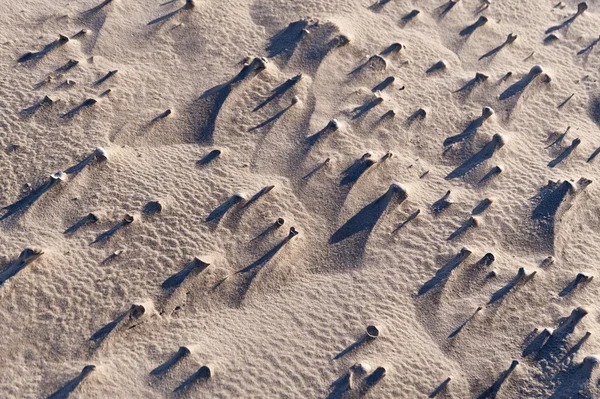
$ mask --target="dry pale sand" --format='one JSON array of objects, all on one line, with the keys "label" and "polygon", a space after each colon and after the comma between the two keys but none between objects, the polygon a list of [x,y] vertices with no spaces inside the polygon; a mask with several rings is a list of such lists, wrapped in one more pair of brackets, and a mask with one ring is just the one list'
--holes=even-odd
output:
[{"label": "dry pale sand", "polygon": [[[233,398],[443,398],[599,398],[598,278],[588,281],[600,265],[599,158],[588,160],[600,143],[599,33],[600,1],[588,0],[588,8],[573,20],[578,2],[550,0],[441,1],[297,0],[195,1],[195,7],[185,7],[184,0],[22,0],[0,2],[0,149],[0,254],[0,398],[145,398],[182,397]],[[366,325],[378,326],[379,338],[364,341]],[[497,165],[503,172],[478,182]],[[214,148],[222,151],[216,159],[205,158]],[[158,201],[163,211],[154,212],[149,201]],[[507,40],[502,50],[479,59]],[[485,15],[485,25],[467,28]],[[292,225],[300,234],[286,238]],[[250,199],[269,185],[260,199]]]}]

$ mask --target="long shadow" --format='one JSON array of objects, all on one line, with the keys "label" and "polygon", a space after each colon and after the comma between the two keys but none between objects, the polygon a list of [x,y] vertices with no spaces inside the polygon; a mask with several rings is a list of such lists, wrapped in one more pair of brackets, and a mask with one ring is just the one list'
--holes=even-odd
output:
[{"label": "long shadow", "polygon": [[451,333],[448,337],[450,339],[454,337],[459,334],[470,321],[475,317],[478,312],[482,310],[482,306],[479,306],[472,315],[468,318]]},{"label": "long shadow", "polygon": [[245,273],[250,272],[257,272],[277,254],[291,239],[297,235],[296,230],[292,227],[287,237],[280,242],[274,247],[260,258],[248,266],[238,271],[237,274]]},{"label": "long shadow", "polygon": [[199,166],[205,166],[209,164],[219,157],[222,153],[220,149],[216,149],[211,151],[196,163]]},{"label": "long shadow", "polygon": [[110,71],[105,75],[96,81],[95,81],[93,85],[97,87],[98,86],[99,86],[113,76],[118,72],[117,70],[114,70]]},{"label": "long shadow", "polygon": [[395,79],[393,76],[390,76],[386,78],[381,82],[374,87],[372,88],[372,92],[383,91],[393,83],[394,83]]},{"label": "long shadow", "polygon": [[441,383],[432,391],[428,397],[429,398],[434,398],[443,391],[444,391],[448,384],[451,380],[451,377],[449,377]]},{"label": "long shadow", "polygon": [[48,44],[41,50],[37,52],[30,52],[26,53],[18,59],[18,63],[23,63],[34,60],[39,60],[44,57],[50,52],[55,49],[63,45],[68,42],[68,38],[64,39],[60,38]]},{"label": "long shadow", "polygon": [[94,342],[99,343],[105,339],[113,330],[125,320],[132,320],[140,318],[145,312],[145,308],[140,305],[132,305],[130,309],[120,315],[112,321],[101,328],[92,335],[89,340]]},{"label": "long shadow", "polygon": [[559,327],[553,331],[551,335],[536,355],[535,360],[539,361],[540,360],[552,361],[552,358],[564,350],[564,349],[567,344],[567,339],[569,335],[573,333],[575,328],[583,318],[587,315],[587,311],[580,307],[573,310],[569,316],[561,320]]},{"label": "long shadow", "polygon": [[573,280],[559,293],[559,297],[563,297],[568,295],[578,288],[578,286],[584,284],[588,282],[592,279],[592,276],[587,275],[583,273],[579,273],[574,280]]},{"label": "long shadow", "polygon": [[426,117],[427,113],[423,108],[419,108],[419,109],[412,114],[411,114],[407,120],[408,127],[409,126],[418,121],[424,120]]},{"label": "long shadow", "polygon": [[598,147],[588,158],[586,162],[588,163],[590,162],[597,157],[598,154],[600,154],[600,147]]},{"label": "long shadow", "polygon": [[535,353],[538,353],[552,333],[552,331],[548,329],[545,329],[537,335],[527,346],[522,352],[522,356],[525,357]]},{"label": "long shadow", "polygon": [[212,144],[215,127],[217,118],[223,105],[231,93],[233,89],[246,79],[251,79],[267,67],[261,58],[254,58],[252,62],[244,65],[241,71],[232,79],[224,84],[212,88],[201,95],[198,101],[198,105],[203,109],[207,111],[206,119],[201,121],[197,131],[197,140],[204,144]]},{"label": "long shadow", "polygon": [[467,232],[470,228],[475,227],[479,224],[478,223],[476,219],[472,217],[470,217],[456,230],[449,236],[447,240],[451,241]]},{"label": "long shadow", "polygon": [[592,334],[590,332],[586,332],[584,336],[562,357],[560,361],[563,362],[577,353],[589,338]]},{"label": "long shadow", "polygon": [[282,56],[286,61],[290,59],[299,43],[304,36],[304,32],[308,26],[308,20],[303,19],[291,23],[285,28],[269,39],[269,43],[266,48],[269,58],[277,56]]},{"label": "long shadow", "polygon": [[240,211],[247,209],[249,207],[255,203],[265,195],[269,193],[275,186],[274,185],[270,185],[264,187],[251,197],[240,209]]},{"label": "long shadow", "polygon": [[376,386],[386,375],[386,369],[383,367],[377,367],[374,371],[365,378],[363,384],[360,388],[361,396],[366,394],[369,390]]},{"label": "long shadow", "polygon": [[490,111],[486,113],[485,108],[483,114],[478,118],[470,122],[466,128],[460,134],[446,138],[443,143],[444,146],[448,146],[459,142],[465,140],[469,140],[473,138],[477,132],[477,131],[483,124],[491,115]]},{"label": "long shadow", "polygon": [[375,161],[370,158],[371,157],[371,153],[365,153],[362,157],[357,160],[350,166],[342,172],[342,177],[340,181],[340,186],[351,186],[358,181],[358,180],[366,171],[369,168],[376,163]]},{"label": "long shadow", "polygon": [[330,158],[328,158],[319,164],[312,170],[301,179],[306,180],[307,180],[311,178],[313,176],[319,171],[323,168],[330,162]]},{"label": "long shadow", "polygon": [[284,223],[284,219],[280,218],[270,225],[250,241],[256,241],[264,238],[271,234],[281,227]]},{"label": "long shadow", "polygon": [[439,13],[439,18],[441,19],[445,17],[456,5],[460,0],[449,0],[448,2],[435,9],[440,12]]},{"label": "long shadow", "polygon": [[504,144],[503,140],[499,134],[495,134],[490,142],[483,147],[480,151],[468,159],[461,165],[445,177],[448,179],[452,179],[462,177],[475,168],[484,162],[492,157],[497,150],[501,148]]},{"label": "long shadow", "polygon": [[534,66],[524,77],[507,88],[504,92],[500,94],[499,99],[502,101],[516,95],[520,95],[533,80],[543,72],[542,67]]},{"label": "long shadow", "polygon": [[233,207],[244,199],[243,197],[237,194],[234,194],[210,213],[206,219],[206,222],[218,221]]},{"label": "long shadow", "polygon": [[564,133],[558,135],[558,137],[551,143],[547,146],[544,148],[547,149],[556,145],[557,145],[561,144],[564,139],[569,131],[570,130],[570,126],[568,126]]},{"label": "long shadow", "polygon": [[61,388],[57,391],[50,395],[47,399],[67,399],[72,392],[77,388],[96,367],[93,365],[86,365],[82,370],[78,376],[68,382]]},{"label": "long shadow", "polygon": [[590,102],[590,105],[589,112],[592,119],[596,124],[600,126],[600,96],[594,96]]},{"label": "long shadow", "polygon": [[427,75],[428,74],[431,74],[438,71],[444,70],[446,69],[446,65],[445,62],[441,61],[438,61],[426,70]]},{"label": "long shadow", "polygon": [[166,279],[160,286],[164,289],[168,289],[177,288],[195,269],[198,274],[205,270],[210,264],[203,261],[195,257],[185,268]]},{"label": "long shadow", "polygon": [[302,74],[299,74],[287,80],[279,86],[272,90],[272,94],[264,100],[256,107],[252,110],[255,112],[259,110],[268,104],[272,101],[280,97],[284,94],[295,85],[303,78]]},{"label": "long shadow", "polygon": [[471,214],[473,215],[477,215],[481,214],[487,210],[492,203],[492,200],[485,198],[472,210]]},{"label": "long shadow", "polygon": [[152,25],[164,22],[172,18],[179,13],[183,11],[192,9],[194,7],[186,2],[182,7],[155,19],[149,22],[148,25]]},{"label": "long shadow", "polygon": [[240,302],[244,298],[254,279],[263,267],[287,244],[298,234],[294,227],[291,227],[288,236],[257,260],[243,269],[239,270],[236,274],[244,274],[240,289]]},{"label": "long shadow", "polygon": [[366,334],[364,334],[360,337],[354,342],[334,356],[333,360],[336,360],[357,349],[368,342],[368,338]]},{"label": "long shadow", "polygon": [[56,69],[57,74],[58,73],[62,73],[66,72],[70,70],[79,64],[79,61],[70,59],[65,65],[64,65]]},{"label": "long shadow", "polygon": [[488,19],[484,16],[480,16],[478,20],[474,23],[461,30],[459,34],[461,36],[469,36],[475,32],[478,28],[484,25],[488,22]]},{"label": "long shadow", "polygon": [[134,216],[126,215],[123,220],[119,221],[117,224],[108,230],[98,235],[94,241],[89,244],[91,245],[100,242],[106,241],[119,231],[121,228],[130,224],[134,221]]},{"label": "long shadow", "polygon": [[488,173],[481,178],[478,183],[478,185],[481,185],[486,183],[495,176],[499,175],[502,171],[502,168],[499,166],[494,166],[494,167],[490,169]]},{"label": "long shadow", "polygon": [[493,56],[502,50],[503,48],[512,43],[516,40],[517,36],[512,34],[508,35],[506,40],[502,44],[486,53],[479,58],[480,61],[486,58]]},{"label": "long shadow", "polygon": [[79,105],[69,111],[61,116],[61,118],[72,118],[75,116],[84,109],[92,106],[97,103],[97,100],[90,98],[84,101]]},{"label": "long shadow", "polygon": [[95,214],[91,213],[90,213],[79,220],[71,226],[64,231],[63,234],[67,235],[72,234],[74,233],[87,224],[96,223],[99,219]]},{"label": "long shadow", "polygon": [[501,300],[510,292],[525,284],[532,279],[536,275],[536,271],[532,272],[528,276],[523,268],[519,268],[517,275],[509,282],[503,287],[497,291],[493,293],[489,301],[488,300],[488,305],[493,304]]},{"label": "long shadow", "polygon": [[205,381],[211,378],[211,372],[210,368],[206,366],[202,366],[193,374],[184,381],[176,388],[175,388],[174,392],[180,392],[185,390],[194,383],[198,381]]},{"label": "long shadow", "polygon": [[54,102],[50,97],[46,96],[34,104],[28,107],[23,109],[20,111],[20,115],[24,117],[28,117],[33,115],[41,108],[47,105],[49,106],[53,104]]},{"label": "long shadow", "polygon": [[71,166],[63,172],[69,175],[72,174],[76,174],[80,172],[87,166],[97,158],[97,156],[96,152],[94,152],[75,165]]},{"label": "long shadow", "polygon": [[579,3],[577,12],[571,17],[566,20],[560,24],[547,29],[544,33],[548,34],[561,29],[573,23],[577,18],[579,16],[588,8],[587,4],[584,2],[580,3]]},{"label": "long shadow", "polygon": [[558,157],[548,163],[549,168],[553,168],[556,166],[569,156],[581,142],[582,141],[578,138],[577,138],[573,140],[571,145],[564,150]]},{"label": "long shadow", "polygon": [[387,209],[389,204],[395,199],[398,205],[404,201],[407,197],[407,193],[398,185],[392,184],[386,192],[374,201],[367,205],[352,217],[333,234],[329,240],[329,244],[336,244],[346,239],[359,233],[363,233],[358,246],[363,249],[371,232],[381,217]]},{"label": "long shadow", "polygon": [[420,14],[420,11],[416,9],[413,9],[413,10],[406,14],[401,18],[401,24],[400,22],[401,27],[404,27],[405,26],[416,17]]},{"label": "long shadow", "polygon": [[109,4],[112,3],[113,0],[106,0],[104,1],[98,5],[88,10],[83,13],[84,15],[88,15],[93,14],[99,11]]},{"label": "long shadow", "polygon": [[415,219],[417,218],[421,211],[419,210],[421,209],[418,209],[410,215],[405,221],[401,223],[393,230],[392,234],[394,234],[396,233],[403,228],[409,223]]},{"label": "long shadow", "polygon": [[348,371],[331,384],[329,388],[331,392],[327,395],[326,399],[339,399],[343,398],[346,393],[351,390],[350,381],[351,377],[352,379],[351,373]]},{"label": "long shadow", "polygon": [[498,379],[494,383],[494,384],[476,398],[479,399],[494,399],[505,381],[519,364],[519,361],[513,360],[510,367],[500,375]]},{"label": "long shadow", "polygon": [[30,192],[28,195],[12,204],[0,209],[6,212],[0,217],[0,221],[5,219],[15,214],[23,212],[27,209],[44,194],[64,179],[64,175],[60,172],[59,173],[51,175],[48,181],[47,181],[40,186]]},{"label": "long shadow", "polygon": [[364,117],[367,113],[375,107],[383,102],[383,98],[379,97],[377,97],[373,99],[360,106],[353,109],[352,112],[354,114],[351,119],[354,120]]},{"label": "long shadow", "polygon": [[385,5],[391,1],[392,0],[378,0],[370,6],[369,5],[368,9],[374,12],[378,12],[382,10]]},{"label": "long shadow", "polygon": [[25,248],[21,253],[18,258],[7,265],[4,270],[0,271],[0,286],[4,284],[7,280],[14,276],[27,266],[38,258],[43,254],[43,251],[35,249]]},{"label": "long shadow", "polygon": [[592,384],[592,381],[594,381],[592,373],[598,364],[598,359],[594,356],[587,356],[581,364],[572,365],[562,378],[555,390],[549,399],[561,399],[565,398],[574,399],[586,399],[594,396],[585,395],[586,387]]},{"label": "long shadow", "polygon": [[472,252],[466,248],[462,248],[461,251],[437,271],[434,277],[425,283],[423,285],[419,290],[417,295],[421,296],[425,294],[431,290],[445,283],[450,276],[452,271],[456,268],[465,260],[470,256]]},{"label": "long shadow", "polygon": [[333,119],[322,129],[314,134],[306,138],[306,142],[309,147],[307,151],[313,146],[320,140],[324,138],[332,132],[337,131],[339,127],[337,120]]},{"label": "long shadow", "polygon": [[475,77],[472,79],[468,81],[459,89],[453,92],[455,93],[459,93],[468,95],[478,86],[484,82],[489,78],[488,76],[481,73],[476,73]]},{"label": "long shadow", "polygon": [[577,55],[582,55],[586,53],[591,51],[600,41],[600,37],[595,40],[589,45],[583,49],[577,52]]},{"label": "long shadow", "polygon": [[169,359],[162,364],[157,367],[150,372],[150,375],[159,376],[164,375],[168,371],[176,364],[181,360],[188,356],[191,352],[187,347],[181,346]]},{"label": "long shadow", "polygon": [[274,122],[283,116],[293,105],[290,105],[285,108],[284,108],[271,117],[257,125],[253,127],[248,129],[248,133],[253,131],[264,127]]},{"label": "long shadow", "polygon": [[449,198],[451,194],[451,190],[448,190],[444,195],[443,197],[433,203],[431,207],[434,215],[438,215],[454,203],[454,201],[450,200],[449,199]]},{"label": "long shadow", "polygon": [[402,51],[402,44],[398,42],[395,42],[390,45],[380,52],[379,54],[383,56],[385,55],[389,55],[400,52],[401,49]]},{"label": "long shadow", "polygon": [[578,183],[578,189],[576,190],[573,184],[568,181],[558,182],[549,181],[547,185],[541,188],[539,192],[533,199],[537,204],[532,213],[532,219],[538,223],[541,230],[542,234],[550,237],[554,237],[555,223],[555,218],[560,206],[566,200],[568,195],[573,196],[588,186],[592,182],[586,179],[580,179]]}]

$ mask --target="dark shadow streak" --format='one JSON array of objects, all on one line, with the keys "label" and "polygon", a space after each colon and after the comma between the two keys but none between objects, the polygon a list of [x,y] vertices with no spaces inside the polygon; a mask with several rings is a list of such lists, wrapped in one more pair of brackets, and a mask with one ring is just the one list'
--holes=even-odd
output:
[{"label": "dark shadow streak", "polygon": [[490,142],[484,146],[481,150],[470,158],[466,160],[463,164],[446,176],[446,179],[452,179],[462,177],[482,163],[491,158],[497,150],[501,148],[504,144],[504,143],[500,135],[495,134]]},{"label": "dark shadow streak", "polygon": [[507,379],[517,366],[518,366],[519,362],[514,359],[509,369],[503,372],[500,376],[494,383],[494,384],[480,395],[479,395],[477,399],[492,399],[496,398],[496,396],[505,380]]},{"label": "dark shadow streak", "polygon": [[423,285],[418,291],[418,295],[421,296],[440,285],[446,282],[450,275],[452,271],[456,268],[466,259],[470,256],[472,252],[466,248],[462,248],[460,252],[456,255],[442,267],[437,271],[434,277],[425,283]]},{"label": "dark shadow streak", "polygon": [[159,376],[165,374],[169,370],[176,364],[181,360],[188,356],[191,353],[189,349],[183,346],[174,354],[174,355],[162,364],[157,367],[149,373],[154,376]]},{"label": "dark shadow streak", "polygon": [[279,86],[272,90],[272,94],[267,98],[261,102],[258,106],[253,109],[253,113],[259,110],[268,104],[272,101],[278,98],[284,94],[297,83],[302,79],[302,74],[299,74],[287,80]]},{"label": "dark shadow streak", "polygon": [[578,138],[573,140],[571,145],[564,150],[559,156],[547,164],[550,168],[554,168],[556,166],[570,155],[574,150],[581,142],[582,141]]},{"label": "dark shadow streak", "polygon": [[214,210],[210,213],[206,219],[207,222],[215,221],[219,221],[231,208],[243,200],[244,199],[241,195],[234,194]]},{"label": "dark shadow streak", "polygon": [[0,287],[9,279],[14,276],[22,270],[28,265],[34,261],[42,255],[44,251],[28,248],[22,251],[18,258],[13,261],[6,266],[0,273]]},{"label": "dark shadow streak", "polygon": [[488,20],[485,16],[481,16],[476,22],[471,25],[470,25],[465,28],[459,32],[460,36],[468,36],[475,32],[475,30],[484,25],[488,22]]},{"label": "dark shadow streak", "polygon": [[57,184],[62,181],[62,176],[54,177],[54,174],[50,179],[40,186],[32,191],[32,192],[25,197],[19,200],[12,204],[2,208],[3,211],[7,211],[0,217],[0,221],[5,219],[19,212],[24,211],[28,208],[37,200],[50,189]]},{"label": "dark shadow streak", "polygon": [[84,101],[79,105],[69,111],[61,116],[61,118],[71,118],[78,114],[81,110],[85,108],[90,107],[97,103],[97,100],[90,98]]},{"label": "dark shadow streak", "polygon": [[186,267],[165,280],[161,285],[162,289],[166,289],[176,288],[196,269],[198,274],[205,270],[210,264],[203,261],[195,257]]},{"label": "dark shadow streak", "polygon": [[388,206],[393,199],[397,199],[397,206],[407,198],[407,194],[400,186],[393,184],[384,194],[366,206],[343,225],[330,237],[329,244],[336,244],[356,234],[361,232],[365,233],[364,242],[371,232],[380,218],[386,210]]},{"label": "dark shadow streak", "polygon": [[65,232],[62,233],[66,235],[75,233],[78,230],[84,226],[90,223],[95,223],[98,221],[98,217],[92,213],[89,213],[89,214],[85,216],[64,231]]},{"label": "dark shadow streak", "polygon": [[67,399],[72,392],[78,387],[91,372],[95,370],[96,367],[93,365],[88,365],[84,367],[79,375],[65,384],[64,386],[54,393],[50,395],[47,399]]},{"label": "dark shadow streak", "polygon": [[197,139],[204,144],[212,144],[214,131],[216,126],[216,121],[222,107],[233,89],[243,81],[253,77],[266,68],[264,61],[259,58],[254,58],[250,64],[246,64],[238,74],[227,83],[217,86],[203,93],[199,99],[199,105],[203,108],[207,109],[208,113],[205,119],[202,120],[197,131]]},{"label": "dark shadow streak", "polygon": [[272,123],[284,115],[292,106],[293,105],[289,105],[289,106],[281,110],[277,113],[263,122],[253,127],[248,129],[248,133],[253,131],[261,128]]}]

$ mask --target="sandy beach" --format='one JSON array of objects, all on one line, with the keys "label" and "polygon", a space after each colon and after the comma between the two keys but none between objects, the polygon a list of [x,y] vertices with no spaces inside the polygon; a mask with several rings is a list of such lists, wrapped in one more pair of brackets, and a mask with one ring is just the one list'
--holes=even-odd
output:
[{"label": "sandy beach", "polygon": [[600,309],[597,271],[600,264],[600,156],[600,1],[542,0],[378,0],[189,0],[7,0],[0,2],[0,343],[0,398],[499,398],[600,398]]}]

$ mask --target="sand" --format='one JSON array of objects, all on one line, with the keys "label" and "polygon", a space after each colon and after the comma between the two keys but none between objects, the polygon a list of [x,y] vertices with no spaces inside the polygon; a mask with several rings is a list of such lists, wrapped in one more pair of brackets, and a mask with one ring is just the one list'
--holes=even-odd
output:
[{"label": "sand", "polygon": [[[598,398],[598,281],[577,273],[595,274],[600,261],[598,193],[599,159],[587,160],[600,145],[599,35],[600,5],[596,0],[571,23],[561,25],[577,12],[577,1],[533,1],[434,1],[306,0],[194,1],[194,8],[181,1],[26,0],[0,3],[0,164],[0,244],[0,397],[8,398],[154,398],[177,397],[236,398],[518,398]],[[364,339],[367,325],[376,325],[381,335],[375,339]],[[471,32],[463,30],[483,16],[488,22]],[[44,251],[38,258],[25,251],[26,247]],[[503,171],[480,182],[497,165]],[[198,371],[196,382],[183,383]],[[483,56],[508,41],[498,52]]]}]

